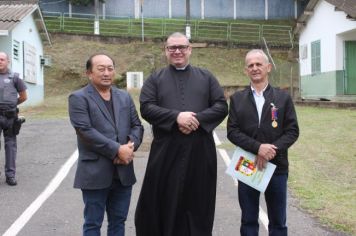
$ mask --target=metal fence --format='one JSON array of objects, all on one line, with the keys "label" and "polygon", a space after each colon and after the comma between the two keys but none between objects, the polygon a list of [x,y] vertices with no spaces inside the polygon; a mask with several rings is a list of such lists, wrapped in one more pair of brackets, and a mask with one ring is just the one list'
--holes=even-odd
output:
[{"label": "metal fence", "polygon": [[[224,42],[230,42],[238,44],[260,44],[262,36],[264,37],[270,46],[276,46],[293,47],[292,26],[255,24],[202,20],[190,20],[189,24],[191,28],[191,39],[194,40]],[[99,34],[107,36],[119,36],[149,38],[163,38],[173,32],[184,32],[187,24],[186,20],[180,19],[155,19],[149,18],[141,19],[137,19],[107,16],[99,16]],[[73,14],[54,12],[43,12],[44,17],[47,28],[49,32],[59,32],[83,34],[94,34],[95,20],[95,15],[91,14]]]}]

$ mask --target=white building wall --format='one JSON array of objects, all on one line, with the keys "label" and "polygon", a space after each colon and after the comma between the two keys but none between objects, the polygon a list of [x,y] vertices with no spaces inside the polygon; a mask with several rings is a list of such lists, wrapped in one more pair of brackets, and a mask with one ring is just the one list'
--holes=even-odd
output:
[{"label": "white building wall", "polygon": [[0,36],[0,51],[4,51],[6,54],[11,55],[11,50],[12,50],[11,46],[11,42],[10,44],[8,37],[9,38],[8,36]]},{"label": "white building wall", "polygon": [[23,56],[24,43],[31,46],[35,48],[36,54],[35,61],[34,61],[36,69],[36,79],[35,83],[26,83],[27,88],[28,100],[23,104],[26,106],[33,105],[37,105],[43,102],[44,96],[44,88],[43,67],[40,63],[40,59],[43,55],[43,45],[36,25],[32,15],[29,15],[20,23],[12,30],[12,44],[14,40],[20,42],[20,53],[19,60],[17,61],[12,60],[12,70],[20,74],[20,78],[24,78],[24,54]]},{"label": "white building wall", "polygon": [[302,76],[311,74],[311,42],[319,40],[321,41],[321,72],[325,72],[339,70],[343,70],[343,61],[344,57],[343,48],[343,42],[342,38],[338,38],[336,35],[355,29],[356,29],[356,21],[353,21],[346,19],[346,14],[342,11],[336,11],[334,6],[322,0],[314,7],[314,14],[308,21],[306,27],[301,31],[299,43],[300,47],[307,44],[308,50],[308,58],[300,60],[300,72]]}]

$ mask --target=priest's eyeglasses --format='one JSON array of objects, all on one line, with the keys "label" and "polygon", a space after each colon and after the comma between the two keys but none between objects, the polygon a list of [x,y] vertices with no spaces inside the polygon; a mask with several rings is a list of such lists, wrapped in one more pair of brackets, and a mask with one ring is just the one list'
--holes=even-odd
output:
[{"label": "priest's eyeglasses", "polygon": [[189,45],[173,45],[171,46],[166,46],[166,48],[169,52],[173,53],[176,52],[177,48],[180,52],[185,52],[189,47]]}]

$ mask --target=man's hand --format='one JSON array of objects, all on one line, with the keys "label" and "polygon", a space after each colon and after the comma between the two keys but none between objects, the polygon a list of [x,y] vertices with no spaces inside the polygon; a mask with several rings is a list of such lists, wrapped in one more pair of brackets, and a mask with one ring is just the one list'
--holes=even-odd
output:
[{"label": "man's hand", "polygon": [[121,145],[118,151],[118,156],[114,159],[113,163],[116,164],[122,164],[127,165],[133,160],[134,156],[134,143],[131,141],[130,140],[127,144]]},{"label": "man's hand", "polygon": [[20,92],[19,91],[19,96],[17,101],[17,105],[21,104],[22,103],[27,100],[27,93],[25,89],[24,91]]},{"label": "man's hand", "polygon": [[196,113],[192,112],[180,112],[177,118],[178,127],[181,132],[185,134],[189,134],[193,131],[197,130],[200,124],[196,117]]},{"label": "man's hand", "polygon": [[118,157],[116,156],[114,160],[113,159],[113,163],[114,165],[125,164],[124,161],[123,161]]},{"label": "man's hand", "polygon": [[258,155],[257,154],[255,161],[255,166],[257,166],[257,169],[262,171],[265,168],[268,161],[266,160],[262,157]]},{"label": "man's hand", "polygon": [[189,134],[193,131],[192,129],[188,129],[182,126],[178,126],[179,130],[184,134],[188,135]]},{"label": "man's hand", "polygon": [[267,161],[269,161],[273,159],[276,155],[276,150],[278,149],[275,145],[271,144],[261,144],[258,151],[258,156],[259,156]]}]

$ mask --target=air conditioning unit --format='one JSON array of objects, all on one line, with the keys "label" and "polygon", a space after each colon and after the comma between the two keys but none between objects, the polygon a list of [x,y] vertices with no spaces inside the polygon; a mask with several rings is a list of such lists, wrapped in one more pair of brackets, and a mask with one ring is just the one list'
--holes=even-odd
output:
[{"label": "air conditioning unit", "polygon": [[47,55],[48,56],[45,56],[41,57],[40,61],[41,59],[41,64],[42,66],[46,66],[50,67],[52,65],[51,58],[51,57]]},{"label": "air conditioning unit", "polygon": [[133,88],[137,89],[141,89],[143,85],[143,72],[127,72],[126,79],[127,77],[127,89],[133,89]]}]

